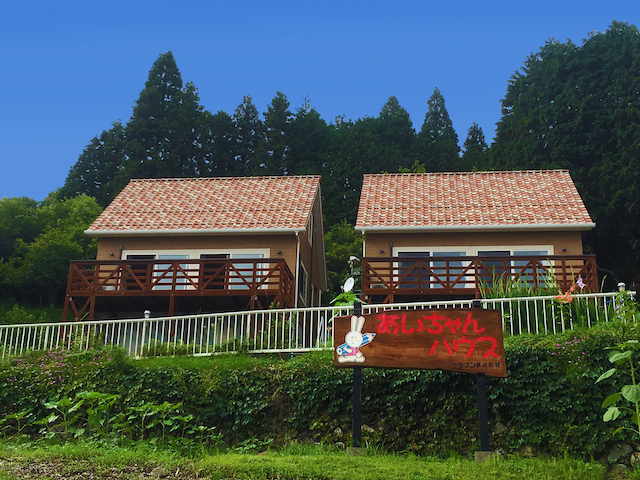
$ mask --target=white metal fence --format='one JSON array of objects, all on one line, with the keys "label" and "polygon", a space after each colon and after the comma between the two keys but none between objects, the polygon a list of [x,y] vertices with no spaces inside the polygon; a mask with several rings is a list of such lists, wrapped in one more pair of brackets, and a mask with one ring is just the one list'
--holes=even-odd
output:
[{"label": "white metal fence", "polygon": [[[2,358],[21,354],[27,350],[60,349],[84,349],[101,345],[121,345],[130,356],[148,356],[182,354],[197,355],[209,355],[243,350],[255,353],[297,353],[334,348],[332,321],[334,316],[350,315],[354,307],[316,307],[299,309],[277,309],[176,317],[11,325],[0,325],[0,354]],[[558,333],[579,326],[591,326],[599,322],[608,321],[616,314],[616,293],[574,294],[572,303],[562,304],[553,296],[489,299],[480,300],[483,307],[501,310],[505,335],[515,335],[523,333]],[[471,308],[473,300],[374,305],[363,305],[363,313],[373,313],[384,310],[429,308],[434,309],[457,308]]]}]

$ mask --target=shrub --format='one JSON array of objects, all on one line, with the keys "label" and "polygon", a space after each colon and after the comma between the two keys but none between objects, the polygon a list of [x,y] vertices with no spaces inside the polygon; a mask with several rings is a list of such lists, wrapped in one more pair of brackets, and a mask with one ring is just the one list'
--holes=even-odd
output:
[{"label": "shrub", "polygon": [[[32,353],[0,365],[0,410],[6,419],[3,431],[36,434],[40,429],[32,423],[53,413],[49,407],[64,398],[86,398],[77,418],[86,425],[67,425],[67,435],[87,427],[89,415],[94,415],[90,431],[97,432],[97,413],[104,424],[107,413],[97,410],[98,398],[117,398],[108,408],[109,417],[116,418],[107,430],[117,431],[116,425],[126,425],[127,418],[139,418],[139,427],[122,427],[119,434],[129,438],[168,437],[175,421],[196,437],[195,425],[203,432],[214,432],[230,446],[269,442],[275,446],[292,438],[327,443],[350,443],[351,423],[352,375],[349,369],[335,369],[329,351],[293,357],[290,361],[262,357],[162,358],[132,359],[124,357],[121,351],[90,351],[64,355],[60,352]],[[602,402],[617,386],[613,377],[596,384],[595,380],[610,367],[604,348],[629,339],[640,339],[640,327],[634,323],[617,322],[554,336],[512,336],[505,341],[508,378],[488,378],[489,410],[492,447],[511,453],[525,446],[542,453],[600,458],[616,443],[629,437],[624,433],[614,439],[611,435],[614,428],[602,421]],[[475,381],[473,375],[436,371],[363,369],[363,440],[366,445],[396,451],[410,451],[422,455],[470,454],[479,447]],[[191,418],[188,429],[180,418]],[[51,378],[57,379],[53,384],[45,384]],[[180,404],[179,411],[168,408]]]}]

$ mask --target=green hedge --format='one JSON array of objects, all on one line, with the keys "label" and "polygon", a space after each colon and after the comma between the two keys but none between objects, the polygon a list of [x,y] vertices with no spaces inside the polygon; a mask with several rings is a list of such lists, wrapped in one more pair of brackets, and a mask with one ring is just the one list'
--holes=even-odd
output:
[{"label": "green hedge", "polygon": [[[35,352],[0,365],[0,413],[5,416],[32,408],[32,420],[45,418],[48,413],[44,403],[85,391],[119,394],[119,399],[113,409],[122,412],[145,403],[181,402],[184,414],[192,414],[199,425],[216,428],[229,446],[251,439],[269,440],[276,444],[293,439],[320,442],[349,444],[351,431],[351,370],[333,368],[329,353],[301,355],[289,360],[244,357],[131,359],[116,351],[56,352]],[[595,380],[610,366],[604,348],[622,340],[640,339],[639,325],[619,323],[553,337],[524,336],[509,338],[505,344],[509,376],[505,379],[487,378],[492,447],[509,453],[525,447],[541,453],[600,458],[616,444],[625,439],[625,433],[612,438],[611,433],[616,426],[602,422],[602,400],[619,388],[613,377],[595,385]],[[469,454],[479,447],[475,379],[473,375],[434,371],[410,371],[363,369],[363,439],[369,447],[431,455]],[[38,427],[32,424],[24,432],[37,435]]]}]

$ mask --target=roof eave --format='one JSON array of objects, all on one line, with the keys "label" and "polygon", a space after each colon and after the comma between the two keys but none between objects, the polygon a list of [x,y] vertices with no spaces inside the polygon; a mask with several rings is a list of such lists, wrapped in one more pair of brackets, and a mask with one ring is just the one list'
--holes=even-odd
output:
[{"label": "roof eave", "polygon": [[169,229],[147,230],[94,230],[88,229],[83,232],[87,235],[99,237],[104,236],[134,236],[157,235],[171,236],[192,235],[200,236],[201,235],[232,235],[236,234],[243,235],[257,235],[280,234],[291,234],[304,231],[305,227],[297,227],[295,228],[251,228],[243,229],[239,228],[229,229]]},{"label": "roof eave", "polygon": [[489,232],[512,231],[546,231],[551,230],[574,231],[582,231],[589,230],[595,227],[595,223],[589,223],[557,224],[524,224],[502,225],[497,224],[493,225],[450,225],[436,226],[432,225],[412,226],[355,226],[357,231],[373,233],[396,233],[419,232],[458,232],[471,231],[475,232],[484,231]]}]

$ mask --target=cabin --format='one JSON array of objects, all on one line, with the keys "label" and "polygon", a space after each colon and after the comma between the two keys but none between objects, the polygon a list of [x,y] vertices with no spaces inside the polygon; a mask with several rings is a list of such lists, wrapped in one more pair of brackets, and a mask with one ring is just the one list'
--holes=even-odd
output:
[{"label": "cabin", "polygon": [[375,303],[472,298],[479,298],[484,291],[515,281],[534,287],[548,286],[564,292],[577,282],[584,285],[584,292],[598,290],[595,256],[583,254],[582,234],[595,226],[567,170],[538,170],[534,171],[506,171],[403,174],[372,174],[364,176],[356,227],[363,235],[362,296]]},{"label": "cabin", "polygon": [[166,316],[286,307],[302,307],[319,306],[327,284],[320,182],[320,176],[267,176],[261,177],[133,179],[84,233],[97,238],[98,248],[96,261],[71,261],[63,316],[71,314],[74,319],[140,318],[147,309],[154,316]]}]

